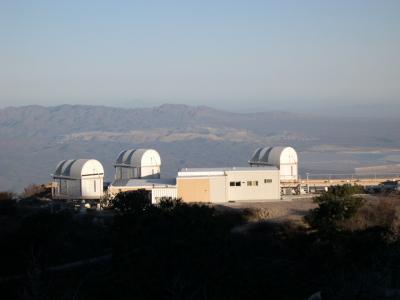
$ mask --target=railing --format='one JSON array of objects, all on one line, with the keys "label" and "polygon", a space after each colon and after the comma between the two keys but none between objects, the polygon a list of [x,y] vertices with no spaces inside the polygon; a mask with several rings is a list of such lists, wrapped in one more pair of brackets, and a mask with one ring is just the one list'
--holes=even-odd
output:
[{"label": "railing", "polygon": [[302,178],[302,180],[308,179],[311,180],[315,179],[316,180],[356,180],[360,179],[369,180],[381,180],[379,179],[386,180],[400,178],[400,173],[377,173],[363,174],[349,173],[345,174],[323,173],[306,173],[306,178]]}]

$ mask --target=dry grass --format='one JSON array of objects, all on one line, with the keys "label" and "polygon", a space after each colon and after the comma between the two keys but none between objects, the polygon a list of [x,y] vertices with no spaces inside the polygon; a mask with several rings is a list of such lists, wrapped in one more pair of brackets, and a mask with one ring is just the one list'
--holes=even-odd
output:
[{"label": "dry grass", "polygon": [[269,221],[282,223],[287,221],[303,223],[303,216],[307,214],[309,210],[318,206],[313,202],[311,197],[306,198],[295,198],[294,200],[269,202],[268,201],[258,202],[249,202],[245,201],[232,203],[226,203],[219,205],[214,205],[215,208],[220,211],[236,211],[244,216],[246,222],[253,223]]},{"label": "dry grass", "polygon": [[363,230],[372,227],[384,227],[389,228],[393,231],[400,232],[400,195],[389,195],[387,196],[378,196],[367,199],[365,203],[356,214],[353,218],[349,220],[344,223],[345,228],[352,230]]},{"label": "dry grass", "polygon": [[243,210],[246,217],[247,221],[252,222],[258,222],[267,220],[271,215],[269,209],[265,208],[247,208]]}]

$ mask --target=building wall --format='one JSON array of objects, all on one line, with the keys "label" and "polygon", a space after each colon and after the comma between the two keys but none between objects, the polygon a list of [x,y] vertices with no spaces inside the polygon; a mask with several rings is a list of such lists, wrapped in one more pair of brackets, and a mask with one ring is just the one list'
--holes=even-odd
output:
[{"label": "building wall", "polygon": [[227,199],[226,178],[226,176],[216,176],[210,178],[210,202],[216,203],[221,202],[221,203],[229,201]]},{"label": "building wall", "polygon": [[156,187],[148,186],[109,186],[108,191],[109,196],[111,197],[115,197],[118,193],[123,192],[135,191],[139,190],[143,190],[143,189],[151,192],[152,202],[154,204],[158,203],[160,199],[164,197],[177,198],[177,190],[176,186],[154,186]]},{"label": "building wall", "polygon": [[84,177],[82,178],[81,187],[81,198],[84,199],[100,199],[103,195],[103,178],[101,177],[96,176],[92,176],[90,177]]},{"label": "building wall", "polygon": [[190,178],[177,178],[178,198],[182,198],[183,201],[188,202],[210,202],[210,178],[206,177],[207,178],[188,177]]},{"label": "building wall", "polygon": [[177,188],[175,187],[156,187],[152,189],[152,203],[154,204],[159,203],[159,201],[160,199],[165,197],[172,198],[177,198]]},{"label": "building wall", "polygon": [[70,179],[72,180],[67,180],[67,196],[69,196],[69,198],[76,199],[80,199],[81,197],[81,180],[76,180]]},{"label": "building wall", "polygon": [[[252,201],[263,200],[280,200],[280,184],[279,171],[275,170],[269,171],[255,172],[243,171],[245,172],[234,171],[228,171],[226,180],[227,196],[227,201],[239,201],[248,200]],[[240,186],[236,186],[238,182],[240,182]],[[235,182],[234,186],[230,185]]]},{"label": "building wall", "polygon": [[80,199],[81,191],[81,189],[80,180],[76,180],[64,178],[55,178],[53,182],[53,186],[55,187],[53,190],[53,195],[52,195],[54,199]]},{"label": "building wall", "polygon": [[140,173],[140,168],[131,167],[127,166],[128,167],[117,166],[115,169],[115,179],[124,179],[139,178],[140,176],[139,171]]},{"label": "building wall", "polygon": [[298,167],[297,163],[292,163],[294,164],[281,164],[280,167],[280,178],[282,181],[289,180],[297,180],[298,178]]},{"label": "building wall", "polygon": [[121,167],[123,166],[118,166],[116,167],[115,168],[115,179],[125,179],[146,178],[160,178],[160,167],[158,166],[153,166],[133,167],[127,166]]},{"label": "building wall", "polygon": [[66,179],[65,178],[59,179],[60,178],[54,179],[52,193],[53,191],[53,199],[100,199],[103,195],[103,178],[100,176],[96,176],[87,178],[83,177],[82,180]]},{"label": "building wall", "polygon": [[140,178],[160,178],[160,167],[158,166],[142,166],[140,172]]}]

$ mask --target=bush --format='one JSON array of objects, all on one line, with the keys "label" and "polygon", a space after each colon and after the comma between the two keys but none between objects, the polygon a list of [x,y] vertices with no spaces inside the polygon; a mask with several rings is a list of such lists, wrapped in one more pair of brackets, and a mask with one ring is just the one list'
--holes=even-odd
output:
[{"label": "bush", "polygon": [[32,184],[24,188],[23,196],[26,198],[45,197],[50,198],[51,196],[51,188],[47,187],[43,184],[39,185]]},{"label": "bush", "polygon": [[122,213],[139,213],[147,209],[151,206],[151,202],[150,193],[143,189],[142,190],[123,192],[117,194],[114,199],[110,200],[110,207]]},{"label": "bush", "polygon": [[346,185],[341,185],[333,186],[329,187],[327,193],[330,194],[340,197],[352,196],[356,194],[359,194],[364,192],[364,188],[361,186],[357,185],[345,184]]},{"label": "bush", "polygon": [[248,221],[253,222],[258,222],[267,220],[270,216],[270,212],[269,209],[265,208],[248,208],[243,211],[244,215],[246,216]]},{"label": "bush", "polygon": [[113,226],[113,269],[118,285],[118,293],[129,295],[129,298],[142,299],[177,299],[200,298],[195,294],[202,292],[201,286],[209,286],[209,281],[213,284],[224,276],[223,269],[215,266],[224,266],[220,253],[226,253],[224,246],[233,226],[236,226],[237,218],[224,215],[207,205],[185,203],[178,199],[167,198],[161,200],[159,204],[150,206],[132,213],[126,213],[115,216]]},{"label": "bush", "polygon": [[343,222],[353,217],[357,212],[364,202],[360,197],[351,196],[358,192],[358,189],[347,185],[340,187],[332,187],[325,193],[315,198],[314,197],[314,202],[318,204],[318,207],[310,211],[308,215],[305,216],[305,220],[312,228],[316,229],[322,233],[327,233],[335,231],[339,231],[343,229]]}]

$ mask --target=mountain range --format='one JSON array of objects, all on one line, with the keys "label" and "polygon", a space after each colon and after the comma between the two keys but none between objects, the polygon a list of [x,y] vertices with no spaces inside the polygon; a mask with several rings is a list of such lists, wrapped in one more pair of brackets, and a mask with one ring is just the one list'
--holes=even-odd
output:
[{"label": "mountain range", "polygon": [[113,179],[113,164],[119,152],[128,148],[150,147],[159,151],[162,159],[162,176],[167,177],[174,176],[180,167],[245,166],[255,148],[260,146],[291,145],[299,151],[301,172],[353,172],[356,167],[389,163],[388,157],[395,161],[400,158],[400,118],[379,118],[379,114],[373,118],[354,118],[337,116],[305,114],[277,111],[250,113],[235,113],[219,110],[204,106],[196,106],[165,104],[151,108],[139,108],[131,109],[100,106],[66,105],[50,107],[36,106],[12,107],[0,109],[0,190],[19,191],[28,184],[48,182],[58,161],[71,158],[95,158],[101,161],[105,167],[107,181]]}]

